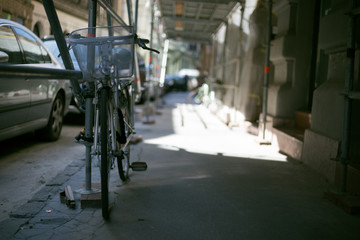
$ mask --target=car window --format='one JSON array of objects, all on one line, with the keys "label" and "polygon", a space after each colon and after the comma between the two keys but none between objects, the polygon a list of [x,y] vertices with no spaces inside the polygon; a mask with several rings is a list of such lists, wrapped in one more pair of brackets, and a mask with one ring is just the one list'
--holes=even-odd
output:
[{"label": "car window", "polygon": [[8,54],[9,58],[8,63],[19,64],[23,63],[22,55],[17,41],[13,31],[9,26],[0,26],[0,51],[2,51]]},{"label": "car window", "polygon": [[35,38],[26,32],[21,29],[14,27],[14,29],[17,34],[24,51],[25,59],[26,63],[47,63],[51,62],[50,58],[44,48],[43,50],[40,45]]},{"label": "car window", "polygon": [[51,59],[50,55],[48,53],[43,46],[40,45],[40,47],[45,64],[46,63],[50,63],[52,62]]},{"label": "car window", "polygon": [[[63,61],[61,56],[57,45],[55,40],[46,40],[43,42],[45,46],[59,61],[62,65],[64,67]],[[75,70],[79,70],[80,72],[80,68],[77,60],[74,54],[73,49],[69,49],[70,56],[72,60],[73,65]]]}]

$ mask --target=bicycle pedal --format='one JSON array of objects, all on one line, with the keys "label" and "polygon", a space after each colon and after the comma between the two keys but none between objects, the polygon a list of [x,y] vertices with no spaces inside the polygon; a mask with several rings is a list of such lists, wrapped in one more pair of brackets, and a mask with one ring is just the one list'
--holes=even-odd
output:
[{"label": "bicycle pedal", "polygon": [[82,129],[79,133],[75,138],[76,141],[80,141],[80,140],[84,139],[85,135],[85,129]]},{"label": "bicycle pedal", "polygon": [[130,168],[134,171],[146,171],[147,169],[147,163],[145,162],[133,162],[130,166]]}]

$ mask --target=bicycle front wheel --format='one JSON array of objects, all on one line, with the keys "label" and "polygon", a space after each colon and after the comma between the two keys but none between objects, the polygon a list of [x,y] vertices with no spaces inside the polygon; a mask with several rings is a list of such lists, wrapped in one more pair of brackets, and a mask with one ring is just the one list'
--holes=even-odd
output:
[{"label": "bicycle front wheel", "polygon": [[[126,135],[126,140],[132,136],[133,128],[133,121],[131,117],[132,111],[131,106],[132,108],[132,102],[131,95],[129,92],[129,90],[127,86],[126,88],[122,90],[122,94],[121,95],[122,99],[121,116],[121,128],[123,129],[122,134]],[[130,145],[128,144],[123,151],[122,155],[117,158],[118,166],[118,170],[120,178],[123,182],[127,180],[129,176],[130,160]]]},{"label": "bicycle front wheel", "polygon": [[108,141],[109,137],[108,120],[108,100],[109,88],[102,88],[100,94],[100,135],[101,163],[100,168],[101,166],[101,197],[102,211],[102,215],[104,219],[109,219],[109,171],[110,167],[109,158],[109,154]]}]

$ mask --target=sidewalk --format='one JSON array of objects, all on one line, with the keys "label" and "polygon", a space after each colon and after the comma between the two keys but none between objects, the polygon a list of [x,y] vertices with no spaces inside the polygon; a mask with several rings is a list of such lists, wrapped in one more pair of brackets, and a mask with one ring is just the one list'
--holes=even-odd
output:
[{"label": "sidewalk", "polygon": [[[149,164],[147,172],[131,172],[130,182],[122,184],[115,169],[112,173],[112,193],[113,205],[110,221],[106,222],[101,218],[101,209],[88,208],[80,209],[79,194],[75,194],[76,200],[76,209],[71,209],[60,202],[59,193],[66,185],[70,185],[74,191],[81,189],[85,178],[84,161],[80,159],[75,161],[34,196],[29,202],[13,213],[10,218],[0,223],[0,239],[136,239],[243,239],[247,240],[268,239],[360,239],[360,217],[347,214],[322,197],[328,186],[320,177],[305,166],[280,154],[271,146],[261,146],[256,143],[256,137],[248,134],[241,128],[231,130],[223,124],[203,106],[184,104],[186,97],[185,93],[171,93],[165,97],[166,105],[161,109],[162,115],[156,116],[154,125],[136,123],[137,134],[143,136],[144,141],[131,147],[131,157],[133,161],[145,161]],[[92,166],[93,182],[99,182],[99,172],[97,166]]]}]

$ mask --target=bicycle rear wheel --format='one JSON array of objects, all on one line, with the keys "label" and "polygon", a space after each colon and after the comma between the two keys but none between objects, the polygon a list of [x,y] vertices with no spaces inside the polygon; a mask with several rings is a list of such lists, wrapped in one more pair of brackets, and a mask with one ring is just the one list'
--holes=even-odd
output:
[{"label": "bicycle rear wheel", "polygon": [[[122,90],[121,97],[121,101],[122,105],[121,110],[121,127],[125,130],[121,132],[125,135],[127,140],[131,136],[133,129],[133,121],[131,116],[132,112],[131,105],[132,101],[130,92],[127,86],[126,88]],[[122,181],[126,181],[129,177],[130,159],[130,146],[128,143],[122,154],[117,159],[118,170],[120,178]]]},{"label": "bicycle rear wheel", "polygon": [[109,159],[109,154],[108,141],[109,137],[108,118],[108,96],[109,88],[102,88],[100,94],[100,135],[101,157],[101,197],[102,211],[102,215],[104,219],[109,219],[109,172],[110,168]]}]

